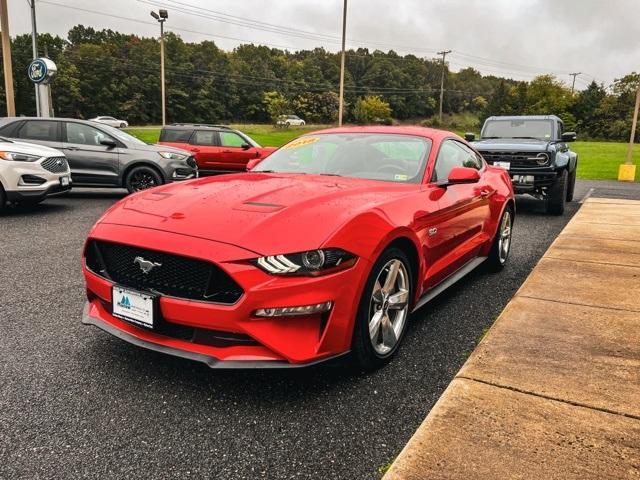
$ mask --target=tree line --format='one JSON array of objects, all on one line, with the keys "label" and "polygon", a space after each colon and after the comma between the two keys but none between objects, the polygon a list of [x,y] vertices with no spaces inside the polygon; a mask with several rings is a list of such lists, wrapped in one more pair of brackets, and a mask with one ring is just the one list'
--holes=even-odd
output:
[{"label": "tree line", "polygon": [[[167,116],[169,122],[268,122],[281,113],[297,114],[311,123],[333,123],[337,117],[340,55],[321,48],[294,52],[251,44],[242,45],[231,51],[223,51],[211,41],[186,42],[172,32],[165,34],[167,103]],[[88,118],[98,115],[111,115],[126,119],[132,124],[158,124],[160,116],[159,40],[78,25],[70,30],[66,39],[48,34],[39,35],[40,54],[45,54],[58,65],[58,75],[52,85],[53,105],[57,116]],[[482,74],[471,67],[453,72],[446,67],[444,113],[463,114],[477,122],[491,115],[510,114],[557,114],[583,137],[619,140],[627,140],[636,89],[640,83],[640,74],[630,73],[607,87],[594,81],[584,90],[573,95],[566,85],[553,76],[540,76],[529,82]],[[350,122],[388,121],[391,117],[400,121],[424,121],[430,125],[439,126],[435,113],[438,107],[441,67],[439,60],[362,48],[347,51],[345,79],[345,121]],[[34,89],[25,72],[32,56],[30,35],[19,35],[12,39],[12,48],[16,110],[19,115],[35,115]],[[5,110],[4,82],[0,82],[0,108]],[[381,113],[390,118],[378,118]]]}]

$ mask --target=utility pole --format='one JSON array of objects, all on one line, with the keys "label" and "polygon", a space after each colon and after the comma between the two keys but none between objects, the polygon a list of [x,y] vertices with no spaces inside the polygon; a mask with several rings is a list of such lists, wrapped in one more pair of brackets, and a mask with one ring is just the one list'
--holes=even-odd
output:
[{"label": "utility pole", "polygon": [[11,117],[15,116],[15,104],[13,84],[13,79],[10,36],[9,31],[9,22],[8,15],[7,0],[0,0],[0,22],[1,34],[2,50],[4,74],[7,112],[7,116]]},{"label": "utility pole", "polygon": [[573,97],[575,87],[576,77],[580,75],[581,75],[582,72],[578,72],[574,73],[570,73],[569,75],[573,77],[571,92],[571,93]]},{"label": "utility pole", "polygon": [[[32,34],[32,55],[34,60],[38,57],[37,34],[36,17],[35,0],[27,0],[29,4],[31,12]],[[39,89],[37,83],[34,86],[35,91],[36,109],[36,116],[40,117],[40,100]]]},{"label": "utility pole", "polygon": [[168,17],[168,13],[167,10],[160,9],[157,14],[155,11],[151,11],[151,16],[157,20],[160,24],[160,33],[161,77],[161,97],[162,119],[162,126],[166,125],[166,112],[165,79],[165,69],[164,62],[165,64],[164,43],[164,31],[163,26]]},{"label": "utility pole", "polygon": [[625,163],[620,165],[619,168],[618,181],[629,181],[633,182],[635,179],[636,167],[632,162],[633,152],[639,111],[640,109],[640,85],[638,85],[633,118],[630,137],[626,159]]},{"label": "utility pole", "polygon": [[345,62],[345,58],[346,54],[345,50],[346,36],[346,28],[347,6],[347,0],[344,0],[343,11],[342,34],[341,66],[340,73],[339,101],[338,125],[342,126],[343,119],[344,103],[344,84]]},{"label": "utility pole", "polygon": [[444,90],[444,86],[445,70],[446,66],[445,61],[446,55],[452,52],[450,49],[445,51],[437,52],[438,55],[442,55],[442,69],[441,80],[440,97],[439,116],[440,124],[442,121],[443,110]]}]

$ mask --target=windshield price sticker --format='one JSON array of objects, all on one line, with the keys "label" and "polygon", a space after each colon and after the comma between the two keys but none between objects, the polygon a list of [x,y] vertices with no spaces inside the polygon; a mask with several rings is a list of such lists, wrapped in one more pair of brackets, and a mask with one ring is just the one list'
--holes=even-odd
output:
[{"label": "windshield price sticker", "polygon": [[321,139],[318,137],[302,137],[297,139],[282,147],[283,150],[296,149],[308,145],[315,143]]}]

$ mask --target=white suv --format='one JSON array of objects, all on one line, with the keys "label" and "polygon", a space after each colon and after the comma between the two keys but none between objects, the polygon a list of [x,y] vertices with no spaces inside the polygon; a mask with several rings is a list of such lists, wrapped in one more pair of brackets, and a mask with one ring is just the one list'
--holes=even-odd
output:
[{"label": "white suv", "polygon": [[0,137],[0,211],[9,203],[38,203],[49,196],[69,191],[71,187],[71,173],[66,158],[62,152],[48,147],[26,143],[16,142]]}]

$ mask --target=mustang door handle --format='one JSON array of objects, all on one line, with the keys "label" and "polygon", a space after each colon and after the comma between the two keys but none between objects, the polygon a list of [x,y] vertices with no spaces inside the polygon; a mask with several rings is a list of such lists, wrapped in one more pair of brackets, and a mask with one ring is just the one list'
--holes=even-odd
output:
[{"label": "mustang door handle", "polygon": [[480,196],[484,198],[486,198],[492,194],[493,192],[492,190],[486,189],[482,189],[480,192]]}]

